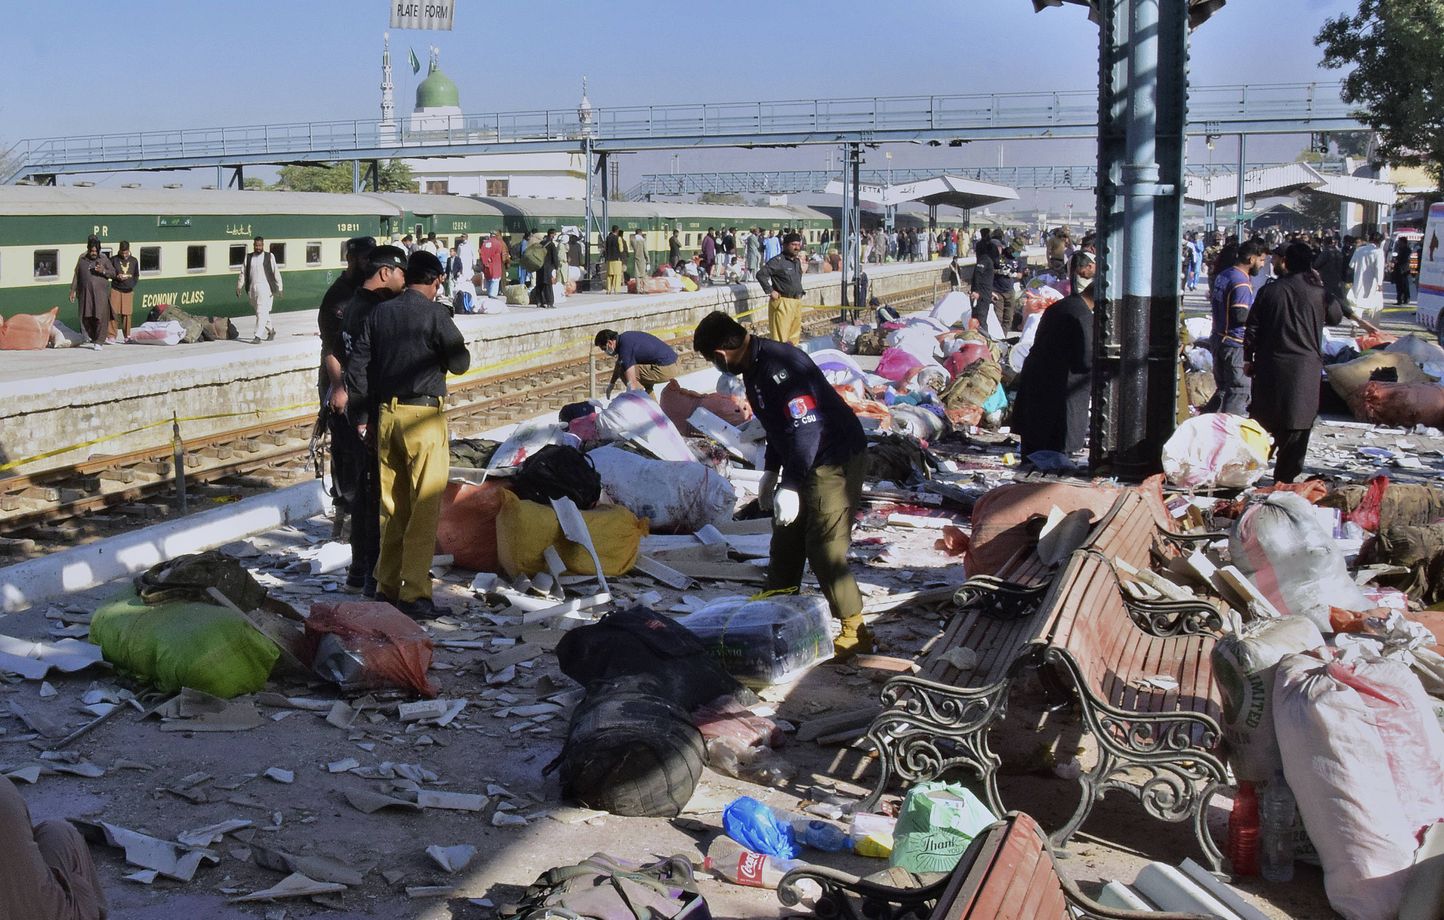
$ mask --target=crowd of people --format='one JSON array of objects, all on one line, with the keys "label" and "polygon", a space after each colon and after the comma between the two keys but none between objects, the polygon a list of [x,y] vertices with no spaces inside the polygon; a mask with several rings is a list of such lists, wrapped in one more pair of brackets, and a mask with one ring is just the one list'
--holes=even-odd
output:
[{"label": "crowd of people", "polygon": [[[1207,409],[1255,418],[1274,438],[1275,480],[1290,483],[1302,473],[1310,432],[1319,408],[1319,383],[1324,367],[1323,328],[1350,319],[1372,334],[1380,331],[1369,321],[1384,308],[1384,285],[1387,278],[1396,285],[1396,305],[1409,302],[1412,249],[1403,235],[1392,254],[1384,249],[1382,234],[1371,230],[1359,238],[1328,233],[1299,233],[1286,237],[1275,231],[1256,233],[1246,240],[1216,232],[1196,260],[1207,275],[1212,326],[1213,375],[1217,390]],[[1187,252],[1204,244],[1200,235],[1194,234],[1184,241],[1185,288],[1192,263]]]}]

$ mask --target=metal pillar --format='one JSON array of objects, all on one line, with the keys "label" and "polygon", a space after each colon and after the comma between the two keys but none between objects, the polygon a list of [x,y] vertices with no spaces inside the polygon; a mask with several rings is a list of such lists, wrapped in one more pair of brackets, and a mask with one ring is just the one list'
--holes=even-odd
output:
[{"label": "metal pillar", "polygon": [[610,232],[609,206],[610,194],[610,171],[608,167],[609,153],[604,151],[599,155],[597,169],[601,177],[601,189],[602,207],[601,224],[605,232]]},{"label": "metal pillar", "polygon": [[239,190],[244,189],[244,166],[238,165],[233,168],[232,175],[228,185],[232,185]]},{"label": "metal pillar", "polygon": [[852,237],[858,231],[851,224],[849,188],[850,174],[847,165],[846,155],[844,155],[842,165],[842,198],[840,208],[840,231],[839,250],[841,258],[841,285],[840,302],[843,312],[843,320],[846,320],[846,310],[850,302],[849,287],[848,283],[851,263]]},{"label": "metal pillar", "polygon": [[[592,276],[592,239],[596,229],[596,218],[593,201],[593,167],[591,138],[587,135],[583,142],[584,166],[586,173],[585,207],[583,277],[589,289]],[[593,388],[595,383],[595,377],[593,376]]]},{"label": "metal pillar", "polygon": [[353,168],[352,183],[353,193],[358,193],[362,192],[364,187],[360,159],[353,159],[352,164]]},{"label": "metal pillar", "polygon": [[854,309],[859,311],[866,305],[863,293],[863,269],[861,259],[862,248],[861,241],[860,168],[862,158],[860,144],[850,144],[848,155],[851,171],[851,199],[852,223],[858,230],[858,244],[855,248],[853,258],[857,260],[854,264],[854,289],[853,303]]},{"label": "metal pillar", "polygon": [[1246,135],[1241,133],[1238,137],[1238,152],[1236,206],[1234,234],[1241,243],[1244,239],[1245,182],[1246,159]]},{"label": "metal pillar", "polygon": [[1100,4],[1099,167],[1097,202],[1099,268],[1095,282],[1095,357],[1090,442],[1092,464],[1125,478],[1142,478],[1160,467],[1161,446],[1173,429],[1180,299],[1177,253],[1180,247],[1186,93],[1187,23],[1185,5],[1154,0],[1107,0]]}]

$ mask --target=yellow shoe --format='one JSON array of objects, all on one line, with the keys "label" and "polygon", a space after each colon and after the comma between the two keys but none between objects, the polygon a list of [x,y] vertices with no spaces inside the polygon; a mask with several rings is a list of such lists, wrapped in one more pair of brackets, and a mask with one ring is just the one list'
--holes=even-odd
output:
[{"label": "yellow shoe", "polygon": [[842,619],[842,632],[834,642],[834,661],[841,662],[846,661],[860,654],[871,654],[874,649],[874,637],[863,621],[862,615]]}]

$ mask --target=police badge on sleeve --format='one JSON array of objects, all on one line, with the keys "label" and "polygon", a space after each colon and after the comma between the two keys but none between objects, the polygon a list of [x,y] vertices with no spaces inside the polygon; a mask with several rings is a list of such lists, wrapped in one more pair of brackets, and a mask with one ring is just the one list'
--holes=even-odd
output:
[{"label": "police badge on sleeve", "polygon": [[816,421],[816,402],[810,395],[803,395],[792,399],[787,404],[788,413],[795,425],[808,424]]}]

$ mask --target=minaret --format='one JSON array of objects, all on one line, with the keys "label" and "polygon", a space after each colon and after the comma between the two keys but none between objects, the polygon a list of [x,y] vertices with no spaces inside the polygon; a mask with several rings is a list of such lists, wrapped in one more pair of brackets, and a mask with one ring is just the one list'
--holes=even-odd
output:
[{"label": "minaret", "polygon": [[385,32],[384,37],[382,94],[381,101],[381,120],[378,126],[379,137],[384,141],[394,141],[397,137],[397,128],[394,118],[394,100],[391,59],[389,49],[389,32]]}]

